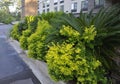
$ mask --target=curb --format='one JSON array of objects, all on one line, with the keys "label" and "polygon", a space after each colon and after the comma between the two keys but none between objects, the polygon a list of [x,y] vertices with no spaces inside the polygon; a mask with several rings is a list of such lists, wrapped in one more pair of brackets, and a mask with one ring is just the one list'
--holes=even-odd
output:
[{"label": "curb", "polygon": [[32,71],[33,73],[38,79],[41,83],[42,84],[67,84],[63,82],[62,81],[56,82],[52,81],[48,73],[47,64],[44,62],[40,61],[30,58],[27,57],[27,51],[23,51],[20,47],[20,46],[19,42],[10,38],[9,40],[8,40],[11,46],[16,50],[20,57],[29,67]]},{"label": "curb", "polygon": [[0,25],[4,25],[4,23],[0,23]]}]

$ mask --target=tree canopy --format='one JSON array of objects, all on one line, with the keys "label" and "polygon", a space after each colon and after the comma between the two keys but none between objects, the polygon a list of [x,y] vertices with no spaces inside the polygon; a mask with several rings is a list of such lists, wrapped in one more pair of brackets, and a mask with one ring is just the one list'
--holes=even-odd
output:
[{"label": "tree canopy", "polygon": [[[0,14],[1,16],[0,16],[0,22],[2,22],[2,23],[9,23],[20,18],[20,13],[19,12],[20,12],[20,9],[19,9],[21,7],[21,3],[20,2],[21,2],[21,0],[0,0]],[[15,11],[11,11],[11,8],[13,7],[13,8],[15,8]],[[12,9],[12,10],[14,10],[14,9]],[[13,6],[11,7],[11,6]],[[19,13],[19,14],[18,13]],[[18,15],[19,15],[19,16]]]},{"label": "tree canopy", "polygon": [[8,14],[10,12],[9,7],[9,6],[13,4],[13,1],[11,0],[0,0],[0,9],[6,11]]}]

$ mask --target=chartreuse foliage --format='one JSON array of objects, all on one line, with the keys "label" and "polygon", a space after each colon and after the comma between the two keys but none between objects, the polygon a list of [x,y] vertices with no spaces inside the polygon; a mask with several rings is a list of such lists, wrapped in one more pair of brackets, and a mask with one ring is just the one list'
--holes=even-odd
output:
[{"label": "chartreuse foliage", "polygon": [[[74,29],[81,33],[82,35],[83,31],[82,29],[86,27],[89,27],[90,25],[94,25],[96,29],[97,33],[96,38],[95,36],[94,42],[91,43],[95,45],[94,48],[94,52],[96,57],[101,61],[103,65],[106,69],[109,74],[109,76],[107,77],[111,78],[111,75],[114,74],[119,77],[120,77],[120,65],[115,61],[118,60],[120,57],[119,53],[117,52],[119,47],[120,47],[120,5],[117,5],[113,6],[109,8],[105,9],[101,9],[98,13],[94,14],[93,15],[92,11],[87,14],[81,13],[80,12],[80,16],[77,18],[72,15],[64,15],[61,19],[63,20]],[[94,47],[92,45],[88,45],[88,49],[90,47]]]},{"label": "chartreuse foliage", "polygon": [[23,21],[19,23],[14,25],[11,31],[11,34],[10,34],[14,39],[19,41],[21,36],[22,36],[22,32],[28,28],[27,20],[27,16]]},{"label": "chartreuse foliage", "polygon": [[[68,38],[62,42],[52,42],[52,45],[50,46],[46,56],[47,63],[48,65],[49,73],[53,79],[57,81],[60,80],[68,81],[71,80],[76,79],[78,84],[97,84],[98,82],[102,82],[102,84],[106,84],[107,80],[104,76],[104,70],[100,61],[96,59],[93,53],[92,54],[92,49],[88,50],[86,47],[85,43],[90,43],[90,41],[93,41],[95,37],[97,32],[95,31],[95,27],[93,26],[91,26],[87,28],[85,28],[83,35],[82,35],[71,27],[69,26],[63,26],[60,30],[60,34]],[[93,45],[94,47],[94,44]]]},{"label": "chartreuse foliage", "polygon": [[10,33],[10,35],[11,35],[13,39],[19,40],[20,34],[18,31],[18,25],[20,24],[15,24],[13,27],[13,28]]},{"label": "chartreuse foliage", "polygon": [[[39,60],[47,61],[49,72],[52,78],[57,81],[62,80],[66,81],[73,80],[77,81],[78,84],[107,84],[108,81],[105,76],[109,78],[111,77],[111,73],[113,73],[120,76],[119,70],[120,70],[119,66],[116,62],[116,58],[119,58],[119,52],[116,52],[118,47],[120,46],[120,18],[119,20],[120,15],[120,11],[119,7],[112,7],[114,8],[100,10],[99,12],[94,15],[92,12],[85,14],[81,13],[79,17],[75,17],[71,14],[61,14],[63,13],[57,14],[52,13],[44,14],[40,15],[40,17],[35,17],[37,18],[33,20],[33,16],[29,17],[26,17],[24,21],[19,24],[14,26],[13,30],[11,32],[11,36],[16,39],[19,40],[20,38],[21,47],[23,47],[23,49],[28,49],[28,56]],[[38,22],[38,18],[40,19]]]},{"label": "chartreuse foliage", "polygon": [[37,27],[37,24],[38,20],[37,16],[27,16],[26,18],[28,26],[28,29],[27,29],[23,31],[22,32],[22,36],[20,38],[20,46],[23,48],[21,49],[27,50],[28,48],[28,41],[27,40],[32,33],[34,33]]},{"label": "chartreuse foliage", "polygon": [[21,48],[25,50],[29,49],[28,48],[28,41],[27,40],[30,35],[31,35],[31,31],[32,30],[28,29],[24,31],[23,30],[23,34],[20,38],[20,42],[19,40]]},{"label": "chartreuse foliage", "polygon": [[12,34],[10,34],[12,38],[13,36],[14,39],[19,41],[21,36],[22,36],[22,32],[27,29],[28,29],[27,18],[26,16],[24,19],[24,20],[19,23],[14,25],[10,33]]},{"label": "chartreuse foliage", "polygon": [[38,26],[35,33],[30,36],[30,38],[28,38],[28,45],[29,43],[28,49],[28,53],[29,57],[30,57],[40,60],[44,60],[45,62],[45,56],[47,49],[47,44],[45,43],[46,37],[49,33],[49,31],[51,28],[51,27],[47,21],[43,20],[39,20],[38,22]]},{"label": "chartreuse foliage", "polygon": [[97,31],[95,31],[95,27],[93,25],[89,28],[85,27],[84,34],[83,32],[83,37],[84,41],[88,43],[93,40],[94,40],[95,37],[97,33]]},{"label": "chartreuse foliage", "polygon": [[[58,18],[64,14],[63,12],[49,12],[47,13],[43,13],[40,15],[42,19],[46,20],[50,23],[54,22],[56,18]],[[54,20],[54,21],[53,22],[53,20]]]}]

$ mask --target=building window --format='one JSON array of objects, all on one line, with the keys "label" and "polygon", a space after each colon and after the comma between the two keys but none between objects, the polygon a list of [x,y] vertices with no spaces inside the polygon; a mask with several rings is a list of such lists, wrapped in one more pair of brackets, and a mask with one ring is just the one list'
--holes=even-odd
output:
[{"label": "building window", "polygon": [[104,6],[104,0],[95,0],[94,2],[95,8],[98,8]]},{"label": "building window", "polygon": [[47,0],[46,2],[47,6],[48,8],[50,4],[50,0]]},{"label": "building window", "polygon": [[75,3],[72,3],[71,8],[71,12],[77,12],[77,2],[73,2]]},{"label": "building window", "polygon": [[47,4],[47,7],[49,7],[49,4]]},{"label": "building window", "polygon": [[39,14],[40,14],[39,10],[38,13]]},{"label": "building window", "polygon": [[60,11],[64,11],[64,5],[61,5],[60,7]]},{"label": "building window", "polygon": [[45,13],[45,9],[44,8],[43,13]]},{"label": "building window", "polygon": [[64,0],[60,0],[60,3],[64,3]]},{"label": "building window", "polygon": [[38,8],[39,10],[39,5]]},{"label": "building window", "polygon": [[59,0],[54,0],[54,5],[57,5],[58,1]]},{"label": "building window", "polygon": [[81,4],[81,10],[83,11],[87,11],[88,9],[88,0],[84,0],[86,1],[82,1]]},{"label": "building window", "polygon": [[56,7],[54,7],[54,11],[57,12],[58,10],[58,8]]},{"label": "building window", "polygon": [[45,8],[45,3],[43,3],[43,8]]},{"label": "building window", "polygon": [[49,8],[48,7],[47,12],[49,12]]}]

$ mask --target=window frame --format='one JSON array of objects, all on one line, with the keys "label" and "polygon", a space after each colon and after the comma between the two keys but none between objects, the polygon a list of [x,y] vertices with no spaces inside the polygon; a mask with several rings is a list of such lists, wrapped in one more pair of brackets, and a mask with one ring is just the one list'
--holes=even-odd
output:
[{"label": "window frame", "polygon": [[54,5],[57,5],[58,4],[58,0],[54,0]]},{"label": "window frame", "polygon": [[45,2],[43,2],[43,8],[45,8]]},{"label": "window frame", "polygon": [[77,2],[73,2],[71,5],[71,12],[77,12],[77,7],[78,3]]},{"label": "window frame", "polygon": [[43,9],[42,13],[45,13],[45,9]]},{"label": "window frame", "polygon": [[[88,0],[83,0],[85,1],[81,1],[81,10],[84,11],[88,11]],[[84,6],[84,7],[83,8],[83,6]]]},{"label": "window frame", "polygon": [[50,12],[50,10],[51,9],[47,8],[47,12]]},{"label": "window frame", "polygon": [[58,7],[56,5],[54,8],[54,12],[58,12]]},{"label": "window frame", "polygon": [[64,0],[60,0],[60,3],[64,3]]},{"label": "window frame", "polygon": [[50,4],[50,0],[47,0],[46,3],[46,4],[48,8]]},{"label": "window frame", "polygon": [[60,5],[60,11],[63,11],[64,13],[64,5]]},{"label": "window frame", "polygon": [[[104,0],[98,0],[94,0],[94,6],[95,8],[99,8],[104,6]],[[98,1],[98,3],[96,2]]]}]

